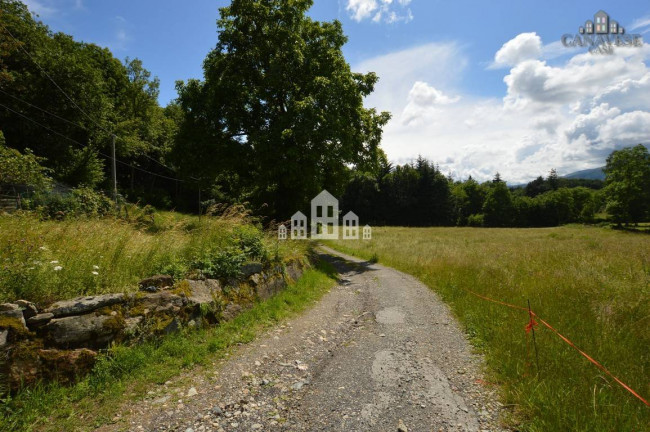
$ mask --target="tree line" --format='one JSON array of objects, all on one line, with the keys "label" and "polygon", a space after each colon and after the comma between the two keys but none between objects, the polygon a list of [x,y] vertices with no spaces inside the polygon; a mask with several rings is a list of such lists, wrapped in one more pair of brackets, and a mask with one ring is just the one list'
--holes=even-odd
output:
[{"label": "tree line", "polygon": [[375,225],[412,226],[475,226],[498,227],[538,227],[555,226],[570,223],[590,223],[595,221],[599,212],[606,212],[615,223],[634,223],[650,220],[650,155],[646,146],[639,145],[612,152],[606,161],[606,181],[559,178],[555,170],[551,170],[546,178],[539,177],[522,187],[508,187],[498,172],[491,181],[480,183],[471,177],[461,182],[444,175],[435,164],[421,157],[412,163],[394,167],[387,162],[375,174],[356,172],[346,187],[341,206],[345,211],[352,210],[363,220]]}]

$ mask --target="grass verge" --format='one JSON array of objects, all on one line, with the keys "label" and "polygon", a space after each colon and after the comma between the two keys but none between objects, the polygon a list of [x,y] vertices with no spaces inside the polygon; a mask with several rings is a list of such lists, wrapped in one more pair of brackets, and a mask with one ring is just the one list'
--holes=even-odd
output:
[{"label": "grass verge", "polygon": [[215,257],[227,259],[280,260],[304,256],[306,252],[305,242],[278,242],[271,233],[265,233],[244,214],[233,212],[217,217],[204,216],[199,223],[198,217],[169,212],[158,212],[143,216],[147,223],[141,223],[141,218],[129,222],[111,218],[93,218],[58,221],[43,221],[30,214],[18,214],[0,217],[0,303],[22,299],[45,305],[53,301],[79,296],[137,290],[137,282],[143,278],[160,272],[181,276],[189,270],[214,265]]},{"label": "grass verge", "polygon": [[547,329],[540,327],[536,329],[539,365],[537,370],[533,347],[527,345],[525,327],[528,321],[527,313],[488,302],[469,294],[465,288],[495,299],[526,307],[529,299],[533,310],[644,397],[650,397],[650,331],[650,236],[593,227],[567,226],[545,229],[401,228],[373,228],[373,241],[365,242],[338,241],[326,243],[341,251],[369,260],[373,259],[417,277],[441,295],[465,327],[474,345],[484,353],[491,377],[503,390],[503,402],[511,412],[508,422],[520,431],[645,431],[650,421],[650,409],[581,356]]},{"label": "grass verge", "polygon": [[182,332],[159,340],[132,347],[115,346],[99,361],[91,374],[75,385],[68,387],[52,384],[29,389],[0,403],[0,431],[80,431],[91,430],[110,421],[120,406],[126,401],[142,398],[153,385],[160,385],[183,371],[196,366],[207,365],[224,356],[235,345],[251,341],[265,329],[305,309],[323,296],[335,283],[336,271],[328,263],[320,262],[316,268],[306,271],[300,279],[272,298],[258,303],[232,320],[216,327],[194,331]]}]

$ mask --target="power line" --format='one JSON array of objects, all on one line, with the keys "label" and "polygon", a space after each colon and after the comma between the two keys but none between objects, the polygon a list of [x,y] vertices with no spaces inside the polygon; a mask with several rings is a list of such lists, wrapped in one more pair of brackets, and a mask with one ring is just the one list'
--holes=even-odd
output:
[{"label": "power line", "polygon": [[[22,42],[17,39],[1,22],[0,25],[10,36],[17,44],[22,51],[26,54],[39,69],[57,88],[81,113],[100,129],[110,135],[115,135],[96,121],[88,114],[74,101],[72,97],[68,95],[34,58],[24,47]],[[172,172],[176,173],[176,170],[145,154],[141,154],[146,158],[171,171]],[[73,124],[86,130],[83,126],[73,123],[47,111],[30,104],[32,106],[69,123]],[[116,136],[116,138],[126,142],[123,138]],[[17,97],[10,95],[8,95],[17,99]],[[7,94],[9,93],[3,92],[3,93]],[[28,104],[28,102],[22,101]]]},{"label": "power line", "polygon": [[[83,149],[87,148],[87,146],[65,135],[50,128],[18,111],[15,110],[1,103],[0,106],[47,130],[52,133],[77,145]],[[110,160],[114,160],[120,164],[145,173],[162,178],[179,182],[185,182],[187,181],[151,172],[128,163],[112,157],[98,150],[98,154],[99,154]]]}]

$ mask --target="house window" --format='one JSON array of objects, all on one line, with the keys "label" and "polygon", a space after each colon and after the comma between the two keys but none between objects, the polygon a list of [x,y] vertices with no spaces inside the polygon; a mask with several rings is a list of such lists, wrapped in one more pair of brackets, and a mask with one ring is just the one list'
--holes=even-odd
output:
[{"label": "house window", "polygon": [[356,220],[352,220],[352,226],[355,227],[356,225]]},{"label": "house window", "polygon": [[348,229],[346,229],[346,234],[344,235],[349,236],[350,236],[350,230]]},{"label": "house window", "polygon": [[334,228],[333,223],[328,223],[327,226],[328,234],[333,234],[334,232]]},{"label": "house window", "polygon": [[322,234],[323,232],[323,224],[320,222],[318,222],[316,226],[316,233],[318,234]]},{"label": "house window", "polygon": [[328,206],[327,209],[327,217],[331,217],[330,218],[334,216],[333,206]]},{"label": "house window", "polygon": [[303,220],[300,221],[300,226],[303,227],[304,227],[304,225],[305,221]]},{"label": "house window", "polygon": [[316,209],[316,216],[318,217],[322,217],[323,213],[323,209],[322,206],[317,206]]},{"label": "house window", "polygon": [[294,220],[294,226],[298,226],[298,220]]},{"label": "house window", "polygon": [[350,226],[350,220],[346,220],[345,223],[346,226]]}]

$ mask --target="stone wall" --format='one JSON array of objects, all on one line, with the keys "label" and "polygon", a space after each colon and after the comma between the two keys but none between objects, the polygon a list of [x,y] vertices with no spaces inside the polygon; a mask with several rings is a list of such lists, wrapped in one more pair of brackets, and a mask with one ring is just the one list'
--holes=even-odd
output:
[{"label": "stone wall", "polygon": [[210,279],[173,281],[170,276],[159,275],[141,281],[139,292],[110,294],[76,298],[58,302],[42,308],[23,300],[0,304],[0,391],[13,391],[40,381],[57,381],[68,384],[91,371],[99,352],[113,343],[132,344],[187,328],[215,325],[233,318],[258,300],[267,299],[286,287],[287,283],[300,277],[308,263],[295,260],[283,265],[276,265],[265,268],[259,263],[246,264],[242,269],[242,277],[236,280],[223,281]]}]

